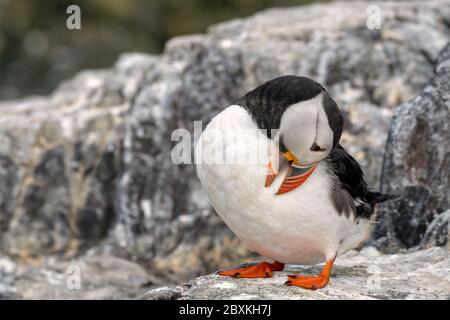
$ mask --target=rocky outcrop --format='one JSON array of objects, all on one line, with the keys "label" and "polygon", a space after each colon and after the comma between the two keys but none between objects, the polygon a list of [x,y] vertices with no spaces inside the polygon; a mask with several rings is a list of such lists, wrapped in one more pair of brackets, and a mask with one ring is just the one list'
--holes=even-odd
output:
[{"label": "rocky outcrop", "polygon": [[87,299],[91,300],[106,299],[132,299],[141,296],[146,290],[162,285],[161,280],[149,274],[143,267],[136,263],[110,255],[105,255],[101,257],[88,255],[79,258],[65,261],[48,258],[41,260],[15,261],[5,256],[0,256],[0,300],[9,299],[43,299],[48,300],[71,299],[82,300]]},{"label": "rocky outcrop", "polygon": [[131,99],[135,94],[141,78],[154,61],[151,57],[139,54],[124,56],[112,70],[82,72],[74,79],[64,84],[48,98],[33,98],[3,103],[0,107],[0,211],[1,248],[11,254],[20,256],[58,253],[96,242],[107,235],[114,222],[115,212],[116,182],[121,170],[124,113],[128,110]]},{"label": "rocky outcrop", "polygon": [[417,97],[397,108],[393,121],[386,146],[382,176],[382,188],[384,192],[402,195],[400,199],[389,203],[383,207],[380,213],[380,222],[377,226],[378,245],[389,250],[419,246],[450,244],[449,237],[449,215],[447,210],[450,206],[450,53],[449,44],[438,57],[435,69],[435,76]]},{"label": "rocky outcrop", "polygon": [[372,247],[367,247],[358,253],[352,251],[337,259],[332,274],[329,285],[322,289],[315,291],[294,287],[283,286],[288,274],[296,274],[315,275],[321,272],[321,266],[288,266],[286,271],[280,272],[275,272],[273,278],[255,279],[234,279],[213,274],[197,278],[183,285],[172,287],[162,287],[151,290],[144,295],[142,299],[156,300],[165,299],[267,299],[305,300],[340,299],[450,299],[450,293],[450,251],[445,249],[436,247],[411,253],[387,255],[382,254]]},{"label": "rocky outcrop", "polygon": [[[257,84],[283,74],[299,74],[312,77],[325,85],[342,109],[346,118],[346,129],[341,141],[362,164],[372,186],[377,189],[385,140],[394,107],[414,97],[433,75],[434,64],[439,52],[450,39],[450,1],[379,2],[383,19],[381,29],[367,29],[368,2],[337,2],[294,8],[269,10],[248,18],[228,22],[211,27],[207,34],[176,38],[169,42],[162,56],[124,55],[112,69],[84,72],[62,85],[49,97],[0,103],[0,247],[5,253],[23,258],[45,254],[75,254],[92,246],[100,254],[115,254],[145,262],[149,269],[164,273],[175,281],[185,280],[195,274],[209,272],[227,264],[233,264],[249,255],[213,212],[190,164],[174,165],[170,159],[172,130],[182,127],[192,132],[194,120],[206,121]],[[427,200],[424,192],[412,211],[416,213]],[[443,205],[435,205],[424,221],[430,221]]]}]

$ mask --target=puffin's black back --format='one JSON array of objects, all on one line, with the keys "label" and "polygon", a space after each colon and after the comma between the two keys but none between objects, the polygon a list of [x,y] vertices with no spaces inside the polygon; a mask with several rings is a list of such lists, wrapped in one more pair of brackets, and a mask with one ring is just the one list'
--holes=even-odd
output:
[{"label": "puffin's black back", "polygon": [[302,101],[306,101],[315,97],[325,90],[321,85],[309,78],[290,75],[276,78],[265,83],[257,87],[235,103],[248,110],[256,122],[259,128],[264,129],[268,129],[268,134],[270,138],[270,129],[278,129],[280,124],[281,118],[285,110],[291,105]]}]

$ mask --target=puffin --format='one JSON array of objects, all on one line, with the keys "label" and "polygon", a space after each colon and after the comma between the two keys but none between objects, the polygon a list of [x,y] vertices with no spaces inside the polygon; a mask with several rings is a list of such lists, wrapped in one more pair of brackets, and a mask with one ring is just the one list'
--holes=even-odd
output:
[{"label": "puffin", "polygon": [[287,75],[263,83],[226,108],[213,118],[203,131],[195,146],[195,159],[197,175],[215,211],[236,236],[249,248],[269,260],[241,268],[219,271],[218,275],[239,278],[270,278],[274,271],[282,271],[286,264],[307,265],[325,263],[320,274],[315,276],[289,275],[284,285],[314,290],[325,287],[329,282],[332,267],[337,256],[360,246],[369,236],[375,221],[376,204],[392,199],[397,196],[369,190],[360,165],[339,143],[343,128],[344,118],[336,103],[321,84],[307,77]]}]

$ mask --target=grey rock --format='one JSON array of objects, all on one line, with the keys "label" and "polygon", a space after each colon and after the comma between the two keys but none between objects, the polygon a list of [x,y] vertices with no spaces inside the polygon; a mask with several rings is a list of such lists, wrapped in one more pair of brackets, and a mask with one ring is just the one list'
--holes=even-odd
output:
[{"label": "grey rock", "polygon": [[0,230],[2,233],[6,231],[8,227],[9,222],[12,216],[15,205],[14,201],[12,201],[13,197],[13,192],[14,188],[18,181],[18,177],[17,173],[18,169],[14,162],[10,158],[6,156],[2,155],[0,158],[0,212],[2,213],[0,216]]},{"label": "grey rock", "polygon": [[[396,110],[386,146],[382,176],[382,191],[401,195],[400,199],[386,204],[380,212],[380,222],[377,226],[375,235],[378,247],[393,251],[399,248],[410,248],[418,245],[425,246],[429,240],[432,244],[439,243],[444,246],[448,240],[448,232],[446,228],[433,229],[434,236],[430,237],[430,233],[427,229],[435,218],[450,207],[450,64],[450,45],[447,45],[437,59],[434,77],[416,98],[403,104]],[[446,218],[440,218],[436,221],[441,221]]]},{"label": "grey rock", "polygon": [[94,300],[105,299],[130,299],[137,298],[144,291],[161,284],[157,278],[149,274],[139,264],[113,256],[86,256],[75,259],[64,259],[53,257],[48,257],[42,260],[22,261],[15,261],[5,256],[0,256],[0,299],[44,299],[48,300],[61,299]]},{"label": "grey rock", "polygon": [[421,248],[425,247],[438,246],[447,246],[447,248],[450,248],[450,210],[448,210],[436,216],[432,222],[428,225],[425,233],[419,246]]},{"label": "grey rock", "polygon": [[185,300],[192,299],[248,299],[257,300],[261,299],[312,300],[330,299],[335,300],[346,299],[387,299],[391,300],[416,299],[450,299],[450,250],[437,247],[405,254],[382,254],[373,247],[366,247],[359,253],[352,251],[342,256],[337,258],[328,287],[315,291],[294,287],[283,286],[288,274],[318,275],[322,266],[299,266],[289,265],[286,271],[280,272],[275,272],[273,278],[255,279],[234,279],[213,274],[196,278],[183,285],[171,287],[162,287],[148,291],[140,298],[150,300],[173,299]]},{"label": "grey rock", "polygon": [[15,287],[15,283],[20,275],[21,271],[13,261],[9,257],[0,256],[0,300],[15,299],[19,298],[19,293],[17,292],[17,288]]},{"label": "grey rock", "polygon": [[155,60],[148,56],[139,54],[129,54],[122,57],[114,69],[84,72],[59,87],[51,96],[44,98],[32,98],[0,104],[0,209],[0,248],[11,254],[25,256],[64,252],[90,245],[106,236],[114,221],[115,216],[114,203],[116,191],[116,178],[120,169],[124,114],[137,90],[144,71]]}]

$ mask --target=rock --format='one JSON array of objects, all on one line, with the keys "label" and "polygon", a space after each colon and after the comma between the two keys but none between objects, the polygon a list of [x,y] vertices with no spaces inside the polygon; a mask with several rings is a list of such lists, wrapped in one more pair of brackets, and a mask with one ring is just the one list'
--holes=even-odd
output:
[{"label": "rock", "polygon": [[319,274],[322,266],[288,266],[288,271],[275,272],[273,278],[257,279],[234,279],[213,274],[197,278],[183,285],[172,287],[163,287],[151,290],[142,296],[141,299],[155,300],[166,299],[255,299],[299,299],[303,300],[320,299],[422,299],[450,299],[450,270],[448,266],[450,262],[450,250],[436,247],[405,254],[394,254],[386,255],[382,254],[372,247],[367,247],[358,253],[352,251],[337,259],[329,285],[322,289],[315,291],[294,287],[283,286],[288,274],[294,274],[299,273],[309,275]]},{"label": "rock", "polygon": [[382,208],[375,236],[379,247],[391,251],[400,248],[409,248],[420,245],[421,247],[438,244],[445,245],[448,241],[448,214],[443,212],[450,208],[450,50],[450,44],[443,49],[437,60],[434,77],[417,97],[397,108],[391,127],[385,153],[382,175],[382,192],[401,194],[401,199],[390,202]]},{"label": "rock", "polygon": [[15,287],[15,283],[18,277],[17,275],[19,271],[16,265],[10,258],[6,257],[0,256],[0,280],[1,278],[0,287],[0,300],[12,299],[16,299],[20,296],[17,292],[17,288]]},{"label": "rock", "polygon": [[23,256],[62,252],[94,242],[106,236],[115,218],[114,201],[116,193],[115,182],[120,170],[124,115],[143,75],[143,71],[153,63],[153,58],[140,54],[129,54],[120,59],[115,68],[110,70],[83,72],[72,80],[63,84],[51,96],[44,98],[32,98],[0,104],[0,208],[1,249],[15,255]]},{"label": "rock", "polygon": [[323,83],[344,111],[347,126],[341,142],[361,162],[372,187],[377,190],[384,144],[394,107],[417,94],[433,74],[434,63],[439,51],[450,39],[450,0],[416,1],[409,2],[383,2],[379,4],[383,18],[381,29],[367,29],[369,2],[338,2],[264,11],[248,18],[230,21],[211,27],[207,34],[176,38],[168,43],[163,55],[126,54],[111,69],[84,72],[63,84],[50,96],[0,103],[0,249],[9,254],[26,259],[42,255],[65,254],[70,257],[92,247],[98,252],[133,259],[146,264],[155,271],[174,281],[181,281],[251,256],[213,212],[190,164],[176,165],[170,161],[171,149],[178,141],[171,141],[173,129],[183,128],[193,133],[194,120],[208,121],[223,108],[260,83],[283,74],[299,74],[311,77]]},{"label": "rock", "polygon": [[125,299],[136,298],[144,291],[161,284],[158,279],[146,272],[139,264],[112,256],[85,256],[70,260],[64,260],[53,257],[49,257],[42,260],[24,261],[14,261],[7,257],[0,256],[0,276],[2,280],[0,284],[0,299],[47,299],[51,300],[60,299]]},{"label": "rock", "polygon": [[442,246],[447,246],[450,250],[450,210],[448,210],[438,215],[434,219],[428,226],[419,246],[419,247]]}]

